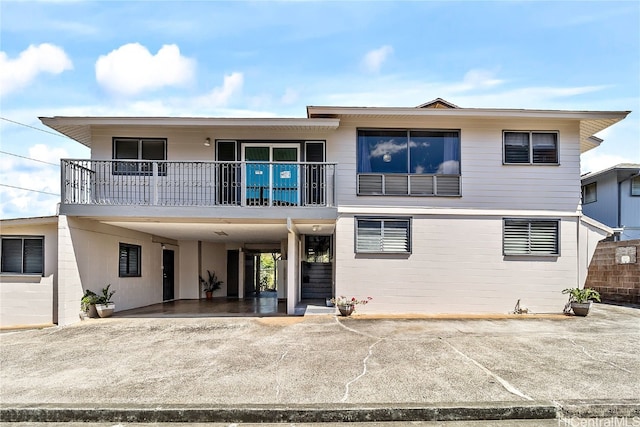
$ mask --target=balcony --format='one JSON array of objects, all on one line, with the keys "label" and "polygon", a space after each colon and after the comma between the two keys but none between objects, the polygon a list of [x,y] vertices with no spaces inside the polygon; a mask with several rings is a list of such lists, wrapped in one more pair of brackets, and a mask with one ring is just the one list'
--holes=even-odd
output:
[{"label": "balcony", "polygon": [[61,164],[61,196],[63,205],[120,206],[193,207],[335,207],[335,163],[237,162],[102,160],[62,159]]}]

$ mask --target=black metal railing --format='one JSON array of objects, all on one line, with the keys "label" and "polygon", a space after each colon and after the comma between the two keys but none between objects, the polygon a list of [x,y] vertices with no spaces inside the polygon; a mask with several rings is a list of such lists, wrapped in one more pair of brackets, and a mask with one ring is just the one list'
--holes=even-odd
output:
[{"label": "black metal railing", "polygon": [[62,159],[61,164],[61,191],[63,204],[98,205],[194,206],[283,206],[328,207],[335,206],[335,163],[289,162],[220,162],[174,161],[99,160]]}]

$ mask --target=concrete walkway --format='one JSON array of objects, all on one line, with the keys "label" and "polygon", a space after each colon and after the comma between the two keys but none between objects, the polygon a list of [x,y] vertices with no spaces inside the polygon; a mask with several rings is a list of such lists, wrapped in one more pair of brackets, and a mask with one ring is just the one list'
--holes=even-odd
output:
[{"label": "concrete walkway", "polygon": [[515,319],[411,319],[325,316],[245,318],[117,318],[88,320],[72,326],[0,334],[0,414],[2,421],[258,422],[425,421],[492,419],[547,419],[559,417],[640,417],[640,309],[597,304],[588,318],[561,317],[557,319],[526,317]]}]

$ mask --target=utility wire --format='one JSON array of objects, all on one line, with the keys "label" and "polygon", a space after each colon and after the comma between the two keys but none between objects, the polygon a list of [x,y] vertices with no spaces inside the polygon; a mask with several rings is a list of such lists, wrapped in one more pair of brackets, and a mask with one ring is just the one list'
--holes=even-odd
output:
[{"label": "utility wire", "polygon": [[61,165],[49,162],[48,162],[41,160],[20,155],[12,153],[7,152],[0,150],[0,153],[17,157],[42,163],[50,165],[59,167]]},{"label": "utility wire", "polygon": [[8,122],[22,126],[36,130],[42,132],[60,137],[67,139],[72,139],[68,137],[59,133],[52,132],[44,129],[39,128],[29,125],[12,120],[4,117],[0,117],[0,119]]},{"label": "utility wire", "polygon": [[57,194],[49,192],[38,190],[31,189],[15,186],[0,183],[0,186],[2,186],[17,189],[21,190],[34,192],[51,195],[56,196],[60,196],[60,194]]}]

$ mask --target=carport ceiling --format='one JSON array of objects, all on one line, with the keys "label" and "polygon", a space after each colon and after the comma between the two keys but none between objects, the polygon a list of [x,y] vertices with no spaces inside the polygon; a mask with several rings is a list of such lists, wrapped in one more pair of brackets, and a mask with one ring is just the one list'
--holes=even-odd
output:
[{"label": "carport ceiling", "polygon": [[[142,232],[174,240],[196,240],[214,242],[259,243],[268,243],[279,242],[287,237],[288,232],[286,222],[282,221],[253,223],[224,221],[216,222],[174,222],[149,220],[139,221],[112,221],[104,220],[103,223],[114,226]],[[335,224],[309,221],[295,224],[297,232],[304,234],[333,234]]]}]

